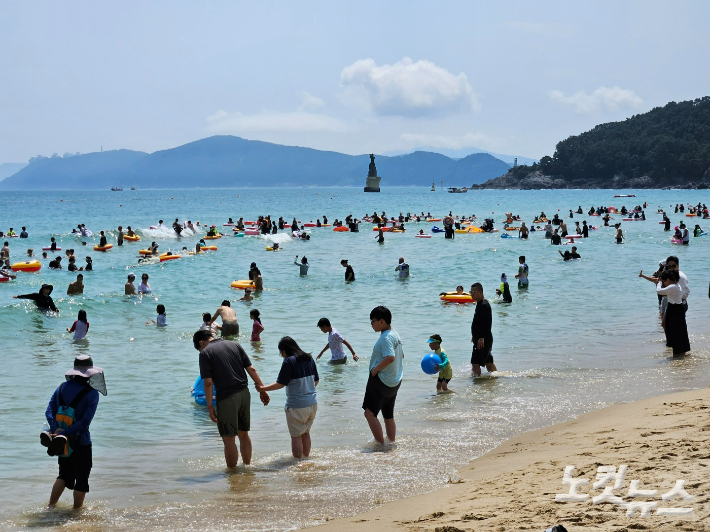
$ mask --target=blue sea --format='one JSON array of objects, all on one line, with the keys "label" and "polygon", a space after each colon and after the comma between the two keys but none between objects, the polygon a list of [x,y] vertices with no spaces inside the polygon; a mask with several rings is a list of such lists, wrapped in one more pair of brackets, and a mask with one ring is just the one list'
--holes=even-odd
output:
[{"label": "blue sea", "polygon": [[[559,422],[606,405],[710,384],[708,298],[710,237],[693,238],[689,247],[673,246],[656,213],[678,203],[710,202],[708,191],[473,191],[455,195],[418,188],[385,189],[379,194],[364,194],[360,189],[283,188],[108,191],[5,192],[0,199],[0,230],[28,228],[30,239],[10,239],[12,262],[23,260],[29,247],[38,255],[53,235],[63,250],[74,248],[81,264],[85,255],[93,257],[94,271],[85,273],[83,296],[64,295],[75,274],[46,268],[0,285],[1,411],[4,429],[0,446],[1,524],[2,529],[121,530],[288,530],[363,511],[381,503],[445,486],[461,467],[515,434]],[[312,432],[313,448],[310,460],[292,460],[281,390],[265,408],[252,393],[253,465],[226,472],[220,438],[206,411],[192,402],[189,392],[198,374],[198,355],[190,342],[204,312],[214,312],[224,298],[231,300],[243,332],[240,341],[265,383],[274,382],[282,362],[276,347],[281,336],[290,335],[306,350],[318,354],[328,339],[315,325],[320,317],[328,317],[361,357],[359,362],[329,367],[326,354],[319,360],[318,413]],[[137,251],[156,239],[162,251],[193,248],[200,234],[178,238],[148,227],[177,218],[222,227],[229,217],[253,220],[262,214],[308,222],[324,215],[331,221],[351,214],[360,218],[375,211],[467,215],[495,218],[499,233],[414,238],[420,228],[429,233],[433,223],[410,223],[405,234],[385,234],[386,242],[379,246],[369,223],[358,233],[337,233],[328,228],[312,228],[309,242],[294,241],[286,231],[275,236],[234,238],[227,226],[217,251],[152,265],[138,265]],[[89,354],[105,372],[108,390],[91,425],[95,459],[85,511],[71,512],[68,492],[55,512],[43,511],[58,468],[39,443],[47,402],[78,354]],[[374,445],[361,408],[371,350],[378,336],[369,325],[369,311],[379,304],[390,308],[405,351],[404,378],[397,401],[398,443],[383,449]],[[693,355],[675,360],[666,349],[653,285],[637,276],[641,269],[650,275],[669,254],[677,254],[690,283],[688,325]],[[470,368],[472,305],[443,304],[437,294],[480,281],[493,307],[494,358],[501,376],[472,380]],[[539,211],[564,216],[572,233],[575,220],[601,227],[578,245],[582,260],[565,262],[541,232],[532,233],[528,241],[501,238],[504,212],[520,214],[529,226]],[[621,222],[627,242],[616,245],[613,228],[603,228],[600,218],[567,213],[576,207],[634,205],[648,202],[646,222]],[[436,379],[418,368],[432,333],[439,333],[454,368],[451,394],[435,394]],[[250,303],[237,302],[242,293],[229,287],[233,280],[246,278],[251,261],[258,263],[266,289]],[[46,315],[11,295],[37,291],[43,282],[52,284],[59,315]],[[117,225],[132,226],[143,239],[103,253],[92,251],[101,229],[115,245]],[[149,273],[153,294],[140,299],[122,295],[127,273]],[[91,325],[86,340],[75,342],[67,331],[83,308]],[[260,345],[250,344],[249,309],[259,309],[265,329]],[[519,292],[513,278],[522,254],[530,267],[530,288]],[[501,272],[511,278],[512,305],[495,298]],[[152,324],[158,303],[166,306],[169,326],[161,329]],[[411,277],[400,281],[394,271],[400,256],[410,264]],[[348,259],[358,278],[346,285],[340,259]],[[293,258],[306,255],[312,268],[302,279]],[[79,238],[69,233],[81,222],[94,232],[94,238]],[[708,230],[709,222],[672,214],[673,226],[684,220]],[[280,242],[281,252],[265,251],[274,242]],[[636,194],[637,198],[613,198],[619,193]]]}]

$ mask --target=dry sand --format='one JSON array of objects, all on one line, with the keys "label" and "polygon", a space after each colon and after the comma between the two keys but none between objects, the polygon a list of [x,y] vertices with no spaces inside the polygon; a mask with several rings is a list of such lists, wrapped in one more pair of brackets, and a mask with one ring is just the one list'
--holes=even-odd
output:
[{"label": "dry sand", "polygon": [[[583,415],[576,419],[515,437],[466,466],[460,473],[460,482],[428,494],[392,502],[365,513],[332,521],[310,529],[316,532],[365,532],[382,531],[433,532],[542,530],[561,523],[569,532],[616,531],[710,531],[710,388],[651,398],[613,406]],[[593,489],[598,466],[617,466],[628,465],[623,487],[613,493],[626,501],[658,502],[658,508],[693,507],[692,516],[657,516],[655,510],[647,517],[627,517],[625,509],[613,503],[592,504],[592,497],[600,495],[604,489]],[[578,489],[580,494],[589,494],[586,502],[555,502],[555,494],[569,492],[569,487],[562,484],[564,468],[575,465],[573,476],[590,479],[589,484]],[[695,498],[688,503],[677,497],[670,501],[662,501],[661,495],[671,490],[679,479],[685,480],[685,490]],[[658,489],[657,497],[631,499],[628,495],[631,480],[640,480],[639,490]]]}]

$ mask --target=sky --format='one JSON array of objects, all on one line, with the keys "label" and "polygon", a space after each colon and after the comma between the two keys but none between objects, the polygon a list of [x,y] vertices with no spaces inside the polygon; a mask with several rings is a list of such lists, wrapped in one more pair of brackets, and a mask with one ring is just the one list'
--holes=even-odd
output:
[{"label": "sky", "polygon": [[605,122],[618,121],[668,103],[710,95],[709,1],[486,1],[310,1],[256,2],[224,1],[19,2],[0,0],[0,163],[27,161],[31,156],[124,149],[153,152],[219,134],[353,154],[407,151],[424,145],[451,151],[475,147],[495,152],[539,158],[554,153],[555,143]]}]

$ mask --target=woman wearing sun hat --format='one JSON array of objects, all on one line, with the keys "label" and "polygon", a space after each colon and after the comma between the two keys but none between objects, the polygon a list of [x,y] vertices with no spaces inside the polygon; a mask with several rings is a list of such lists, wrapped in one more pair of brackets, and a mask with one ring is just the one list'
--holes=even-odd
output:
[{"label": "woman wearing sun hat", "polygon": [[[56,389],[49,402],[45,415],[50,428],[48,432],[43,432],[40,436],[41,443],[48,447],[48,455],[53,456],[58,455],[59,474],[53,485],[48,507],[53,509],[66,487],[74,491],[74,508],[80,508],[89,489],[88,481],[92,466],[92,442],[89,430],[90,424],[96,412],[99,400],[99,393],[107,395],[103,369],[94,366],[91,357],[86,354],[75,357],[74,367],[65,374],[66,381]],[[67,406],[74,411],[73,419],[66,420]],[[63,456],[68,449],[67,444],[71,449],[69,456]]]}]

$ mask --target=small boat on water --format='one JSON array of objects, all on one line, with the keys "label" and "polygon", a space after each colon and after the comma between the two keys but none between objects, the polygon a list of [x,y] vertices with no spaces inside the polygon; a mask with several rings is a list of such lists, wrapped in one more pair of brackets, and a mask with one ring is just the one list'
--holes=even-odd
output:
[{"label": "small boat on water", "polygon": [[636,195],[635,194],[632,194],[628,195],[616,195],[613,197],[618,198],[632,197],[636,197]]},{"label": "small boat on water", "polygon": [[465,187],[461,188],[453,187],[449,187],[448,190],[449,193],[466,193],[468,190],[469,189]]},{"label": "small boat on water", "polygon": [[132,192],[133,191],[137,190],[137,187],[133,186],[134,187],[131,187]]},{"label": "small boat on water", "polygon": [[435,185],[433,181],[431,191],[433,192],[437,191],[435,189]]},{"label": "small boat on water", "polygon": [[113,187],[112,186],[111,191],[123,191],[123,189],[118,187]]}]

